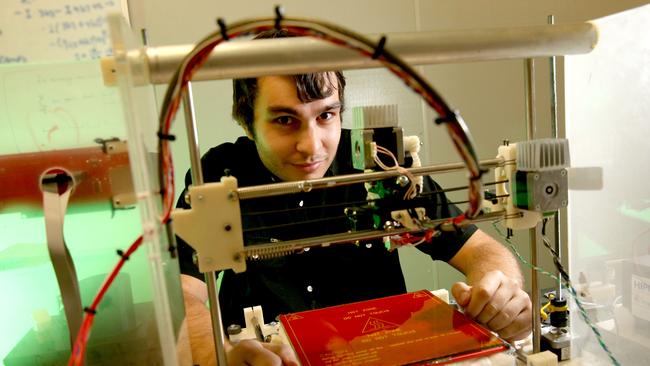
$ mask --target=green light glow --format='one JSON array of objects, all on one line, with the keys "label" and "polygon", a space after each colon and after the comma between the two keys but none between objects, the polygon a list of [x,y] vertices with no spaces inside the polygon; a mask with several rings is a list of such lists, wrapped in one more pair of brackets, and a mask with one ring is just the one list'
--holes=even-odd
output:
[{"label": "green light glow", "polygon": [[[56,321],[63,313],[58,286],[47,250],[43,217],[32,212],[27,215],[22,213],[0,214],[0,224],[3,234],[3,240],[0,244],[0,285],[7,300],[0,302],[0,321],[3,325],[3,332],[0,332],[0,359],[5,359],[5,364],[10,364],[13,349],[22,341],[27,341],[32,333],[38,337],[50,333],[52,339],[62,339],[61,344],[54,348],[69,352],[67,328]],[[77,275],[80,281],[99,275],[103,278],[117,262],[116,249],[125,248],[139,235],[141,230],[139,213],[137,209],[123,211],[111,212],[109,205],[103,204],[70,209],[73,213],[66,216],[64,225],[66,241],[76,266]],[[151,301],[151,285],[146,279],[148,275],[145,251],[141,251],[125,266],[123,272],[130,274],[131,280],[132,302],[137,303]],[[47,315],[51,319],[50,330],[43,330],[47,325],[38,330],[33,316],[38,313]],[[42,354],[43,349],[33,348],[33,354]],[[88,289],[93,295],[97,289]],[[84,299],[87,303],[91,299]]]},{"label": "green light glow", "polygon": [[618,207],[618,211],[624,215],[628,217],[638,219],[650,223],[650,201],[646,200],[644,202],[647,207],[636,209],[631,207],[629,204],[625,203]]}]

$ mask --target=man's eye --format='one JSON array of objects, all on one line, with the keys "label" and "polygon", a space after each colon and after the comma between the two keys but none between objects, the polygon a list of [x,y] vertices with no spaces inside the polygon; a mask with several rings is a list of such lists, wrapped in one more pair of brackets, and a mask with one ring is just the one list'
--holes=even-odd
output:
[{"label": "man's eye", "polygon": [[294,119],[292,117],[288,116],[281,116],[275,118],[274,121],[275,122],[282,125],[288,125],[292,123]]},{"label": "man's eye", "polygon": [[330,112],[324,112],[320,114],[319,118],[322,120],[328,120],[334,117],[334,113]]}]

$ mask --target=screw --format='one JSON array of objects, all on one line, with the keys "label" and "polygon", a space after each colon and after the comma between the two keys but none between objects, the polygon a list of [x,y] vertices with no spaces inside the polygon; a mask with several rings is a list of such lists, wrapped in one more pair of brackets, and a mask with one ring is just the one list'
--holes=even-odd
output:
[{"label": "screw", "polygon": [[310,192],[312,189],[312,185],[310,182],[306,181],[301,181],[303,182],[298,183],[298,189],[303,192]]},{"label": "screw", "polygon": [[568,201],[565,200],[561,201],[561,205],[564,207],[565,206],[567,206],[567,202]]},{"label": "screw", "polygon": [[240,253],[236,253],[233,258],[234,261],[237,262],[241,262],[242,260],[242,255]]},{"label": "screw", "polygon": [[533,176],[534,180],[539,180],[540,179],[540,175],[538,174],[536,174]]},{"label": "screw", "polygon": [[227,199],[232,201],[236,201],[237,200],[237,196],[235,192],[234,191],[230,191],[227,195]]},{"label": "screw", "polygon": [[199,200],[203,200],[204,196],[203,198],[203,195],[199,194],[198,196],[197,194],[197,199]]},{"label": "screw", "polygon": [[409,185],[409,178],[405,176],[402,175],[397,178],[397,184],[401,186],[401,187],[405,187],[408,183]]},{"label": "screw", "polygon": [[562,169],[560,172],[561,176],[565,176],[567,175],[567,171],[566,169]]},{"label": "screw", "polygon": [[227,334],[230,335],[235,335],[241,333],[242,330],[240,325],[234,324],[232,324],[228,326],[227,330]]},{"label": "screw", "polygon": [[230,224],[226,224],[224,227],[225,232],[226,231],[230,231],[232,228]]}]

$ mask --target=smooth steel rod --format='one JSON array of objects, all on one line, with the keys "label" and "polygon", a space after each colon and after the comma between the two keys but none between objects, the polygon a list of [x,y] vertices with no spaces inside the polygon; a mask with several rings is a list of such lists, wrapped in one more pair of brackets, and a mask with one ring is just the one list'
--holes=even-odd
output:
[{"label": "smooth steel rod", "polygon": [[[202,168],[200,162],[200,157],[197,126],[194,110],[191,82],[188,84],[182,99],[184,110],[188,140],[190,148],[190,154],[192,181],[193,185],[203,185],[203,181]],[[213,339],[215,343],[217,361],[219,365],[227,365],[225,347],[225,339],[224,330],[221,317],[216,278],[215,272],[211,271],[204,274],[205,281],[207,286],[213,334]]]},{"label": "smooth steel rod", "polygon": [[[558,117],[558,109],[557,104],[558,100],[557,95],[557,67],[556,56],[552,56],[549,58],[550,68],[551,114],[551,137],[555,138],[559,138]],[[562,263],[562,250],[561,219],[562,208],[556,212],[553,219],[555,238],[555,248],[559,262]],[[563,300],[562,276],[559,270],[556,272],[558,277],[556,291],[556,295],[559,300]],[[555,24],[555,19],[554,15],[548,15],[548,22],[551,26]]]},{"label": "smooth steel rod", "polygon": [[[530,253],[530,262],[532,266],[531,273],[531,296],[533,320],[532,326],[533,334],[532,340],[533,346],[533,353],[540,353],[541,331],[540,307],[541,309],[538,278],[536,268],[538,264],[537,253],[539,238],[540,225],[539,223],[533,228],[529,229]],[[524,60],[525,80],[525,91],[527,134],[527,139],[530,140],[534,139],[536,134],[536,110],[535,87],[535,63],[532,58]]]},{"label": "smooth steel rod", "polygon": [[[403,174],[395,170],[344,175],[311,180],[288,182],[277,183],[247,187],[237,189],[238,196],[241,200],[310,191],[314,189],[320,189],[343,185],[374,181],[402,175]],[[465,163],[449,163],[440,165],[409,168],[407,170],[416,176],[421,175],[437,173],[443,173],[457,171],[466,168]],[[482,168],[493,168],[503,164],[503,160],[499,158],[484,160],[479,162]]]},{"label": "smooth steel rod", "polygon": [[533,140],[536,136],[536,104],[535,100],[536,96],[535,73],[535,59],[529,58],[524,60],[524,78],[526,117],[527,127],[526,125],[527,140]]},{"label": "smooth steel rod", "polygon": [[188,142],[188,145],[190,149],[190,158],[192,182],[193,185],[201,185],[204,183],[201,164],[201,158],[198,137],[198,131],[195,116],[195,112],[193,100],[192,83],[188,82],[187,87],[183,96],[183,104]]},{"label": "smooth steel rod", "polygon": [[[439,64],[550,56],[589,53],[595,46],[598,39],[597,27],[591,23],[570,24],[484,29],[399,33],[386,34],[387,40],[386,47],[412,65]],[[294,38],[270,39],[225,42],[214,49],[207,63],[194,76],[193,80],[209,80],[284,74],[293,74],[340,69],[354,69],[383,67],[379,61],[364,57],[355,51],[311,38],[296,37]],[[141,81],[156,84],[168,83],[184,56],[192,49],[193,45],[146,47],[143,56],[141,52],[133,52],[131,57],[137,62],[144,61],[146,70]],[[380,36],[371,34],[370,39],[379,40]]]}]

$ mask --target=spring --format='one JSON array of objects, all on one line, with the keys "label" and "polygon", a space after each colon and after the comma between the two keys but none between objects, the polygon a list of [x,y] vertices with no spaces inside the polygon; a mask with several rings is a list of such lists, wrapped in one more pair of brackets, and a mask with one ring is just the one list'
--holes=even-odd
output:
[{"label": "spring", "polygon": [[263,248],[261,249],[251,249],[247,251],[247,259],[252,260],[264,260],[276,258],[289,255],[293,253],[293,249],[287,248]]}]

